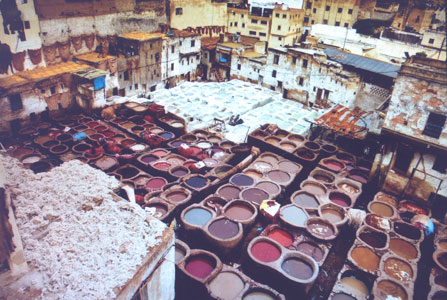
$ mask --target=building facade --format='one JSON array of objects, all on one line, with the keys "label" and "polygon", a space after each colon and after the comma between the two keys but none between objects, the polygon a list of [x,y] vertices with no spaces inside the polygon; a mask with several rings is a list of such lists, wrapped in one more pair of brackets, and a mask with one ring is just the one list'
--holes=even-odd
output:
[{"label": "building facade", "polygon": [[305,10],[304,25],[309,26],[316,24],[325,24],[344,27],[351,28],[357,20],[358,14],[359,12],[360,0],[350,0],[346,1],[340,0],[304,0],[304,7]]}]

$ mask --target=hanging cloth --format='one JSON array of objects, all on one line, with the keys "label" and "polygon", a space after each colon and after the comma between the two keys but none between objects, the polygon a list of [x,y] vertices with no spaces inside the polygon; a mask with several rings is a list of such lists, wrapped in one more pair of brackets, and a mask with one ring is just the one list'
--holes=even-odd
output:
[{"label": "hanging cloth", "polygon": [[31,62],[35,65],[37,65],[41,63],[42,59],[42,49],[40,48],[38,49],[28,49],[28,55],[30,58]]}]

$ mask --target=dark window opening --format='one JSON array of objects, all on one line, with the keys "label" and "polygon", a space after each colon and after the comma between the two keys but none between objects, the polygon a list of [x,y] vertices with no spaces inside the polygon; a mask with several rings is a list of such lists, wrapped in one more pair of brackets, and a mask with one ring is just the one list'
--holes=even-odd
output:
[{"label": "dark window opening", "polygon": [[394,170],[399,171],[405,174],[407,173],[409,167],[414,156],[414,152],[412,150],[408,145],[400,144],[399,145],[396,154],[396,158],[393,167]]},{"label": "dark window opening", "polygon": [[353,9],[348,9],[348,14],[353,14]]},{"label": "dark window opening", "polygon": [[314,8],[313,11],[313,13],[316,13],[316,8]]},{"label": "dark window opening", "polygon": [[338,8],[337,12],[338,10],[338,13],[342,13],[343,9],[342,8]]},{"label": "dark window opening", "polygon": [[281,30],[281,26],[276,27],[279,29],[277,30]]},{"label": "dark window opening", "polygon": [[8,97],[10,102],[10,106],[12,111],[16,111],[22,109],[23,107],[22,99],[20,95],[21,94],[13,94]]},{"label": "dark window opening", "polygon": [[112,91],[113,95],[118,95],[118,88],[116,87],[115,88],[114,87]]},{"label": "dark window opening", "polygon": [[52,95],[56,93],[56,89],[54,86],[50,88],[50,91]]},{"label": "dark window opening", "polygon": [[26,29],[30,29],[30,22],[28,21],[24,21],[24,28]]},{"label": "dark window opening", "polygon": [[434,43],[434,39],[432,38],[430,38],[428,42],[429,44],[433,44]]},{"label": "dark window opening", "polygon": [[156,85],[155,85],[151,87],[150,90],[152,92],[154,92],[156,89]]},{"label": "dark window opening", "polygon": [[171,52],[174,53],[175,51],[175,46],[171,46]]},{"label": "dark window opening", "polygon": [[338,22],[335,22],[335,26],[340,26],[340,22],[336,21]]},{"label": "dark window opening", "polygon": [[176,15],[182,15],[183,13],[183,9],[181,8],[177,8],[175,9]]},{"label": "dark window opening", "polygon": [[279,55],[274,55],[273,64],[278,64],[279,62]]},{"label": "dark window opening", "polygon": [[307,68],[308,64],[308,60],[307,59],[303,59],[303,66],[302,64],[303,68]]},{"label": "dark window opening", "polygon": [[125,71],[124,74],[124,80],[127,80],[125,81],[129,80],[129,71]]},{"label": "dark window opening", "polygon": [[439,172],[443,174],[446,174],[447,172],[447,159],[445,159],[445,155],[438,154],[440,155],[437,155],[433,165],[432,168],[434,170]]},{"label": "dark window opening", "polygon": [[252,35],[256,35],[256,31],[249,31],[249,34]]},{"label": "dark window opening", "polygon": [[296,64],[297,58],[298,57],[293,57],[292,59],[292,63],[295,64]]},{"label": "dark window opening", "polygon": [[302,86],[304,85],[304,80],[305,79],[301,78],[299,80],[299,85]]},{"label": "dark window opening", "polygon": [[266,33],[260,32],[259,31],[259,36],[261,36],[265,37],[266,35]]},{"label": "dark window opening", "polygon": [[238,70],[241,70],[241,64],[238,64],[237,67]]},{"label": "dark window opening", "polygon": [[430,113],[427,122],[423,131],[422,134],[438,139],[440,136],[445,124],[447,118],[446,116],[434,113]]},{"label": "dark window opening", "polygon": [[323,24],[328,24],[328,20],[323,20]]},{"label": "dark window opening", "polygon": [[348,28],[349,26],[349,24],[348,23],[344,23],[344,27]]},{"label": "dark window opening", "polygon": [[191,43],[191,47],[195,47],[195,40],[192,40]]},{"label": "dark window opening", "polygon": [[139,89],[138,88],[138,84],[135,84],[134,87],[135,90]]},{"label": "dark window opening", "polygon": [[258,23],[258,20],[254,19],[253,20],[252,18],[251,23],[256,24]]},{"label": "dark window opening", "polygon": [[266,25],[267,23],[267,21],[263,20],[261,20],[261,24]]},{"label": "dark window opening", "polygon": [[331,10],[330,9],[330,6],[327,5],[325,9],[327,11]]},{"label": "dark window opening", "polygon": [[273,78],[276,78],[277,72],[276,70],[273,70],[272,75]]},{"label": "dark window opening", "polygon": [[171,63],[171,71],[175,70],[174,69],[174,63]]}]

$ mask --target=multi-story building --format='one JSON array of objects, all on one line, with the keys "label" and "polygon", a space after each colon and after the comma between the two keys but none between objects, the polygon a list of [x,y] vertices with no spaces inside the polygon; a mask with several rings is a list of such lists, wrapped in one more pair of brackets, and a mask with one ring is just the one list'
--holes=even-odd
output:
[{"label": "multi-story building", "polygon": [[357,20],[359,10],[360,0],[304,0],[304,7],[305,11],[304,24],[306,26],[310,26],[314,24],[325,24],[337,26],[348,27],[348,28],[352,27]]},{"label": "multi-story building", "polygon": [[261,41],[268,41],[269,47],[286,46],[292,46],[299,40],[302,34],[302,26],[304,15],[303,9],[291,7],[286,4],[275,4],[265,3],[259,4],[253,3],[249,6],[239,5],[229,5],[228,10],[228,20],[227,27],[229,33],[238,34],[244,36],[256,37]]},{"label": "multi-story building", "polygon": [[432,200],[438,196],[447,197],[447,164],[445,158],[447,154],[447,107],[444,102],[447,97],[447,63],[442,61],[430,59],[420,56],[411,56],[403,65],[395,84],[382,130],[386,147],[383,155],[376,158],[376,162],[380,162],[379,169],[385,182],[384,189],[408,198],[415,198],[425,201]]}]

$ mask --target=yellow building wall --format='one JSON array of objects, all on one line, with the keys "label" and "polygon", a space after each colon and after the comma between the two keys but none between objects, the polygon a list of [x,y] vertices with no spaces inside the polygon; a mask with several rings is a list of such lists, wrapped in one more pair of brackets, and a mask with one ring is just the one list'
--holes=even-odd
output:
[{"label": "yellow building wall", "polygon": [[[172,28],[181,29],[185,29],[189,27],[195,28],[200,27],[208,27],[227,26],[227,3],[218,3],[205,0],[170,0],[170,24]],[[213,32],[214,37],[219,35],[219,32]]]},{"label": "yellow building wall", "polygon": [[[304,24],[309,26],[315,24],[326,24],[336,26],[352,27],[357,20],[359,9],[360,0],[337,0],[333,1],[327,0],[318,1],[314,0],[309,2],[313,5],[308,9],[305,5],[306,13],[306,17],[308,18],[308,22]],[[328,10],[325,8],[328,7]]]},{"label": "yellow building wall", "polygon": [[269,47],[287,46],[291,46],[295,44],[301,36],[302,32],[302,27],[304,15],[304,10],[292,9],[286,10],[278,9],[274,9],[272,17],[272,21],[271,34],[269,38]]}]

